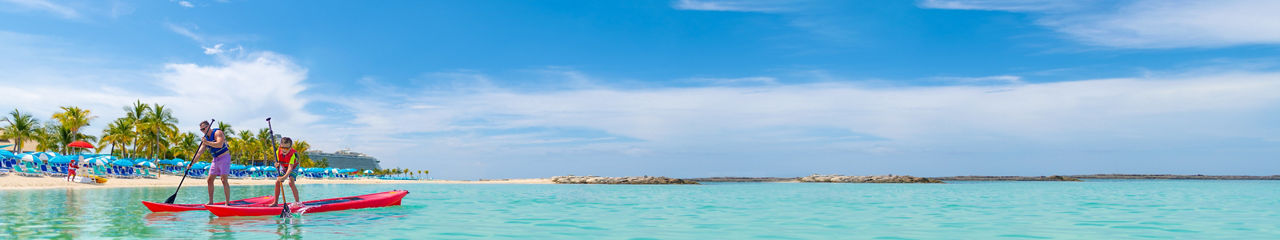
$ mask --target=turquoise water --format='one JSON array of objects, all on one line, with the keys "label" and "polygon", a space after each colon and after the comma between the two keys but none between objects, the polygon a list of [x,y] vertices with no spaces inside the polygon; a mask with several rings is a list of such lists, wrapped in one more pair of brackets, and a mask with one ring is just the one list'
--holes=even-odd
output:
[{"label": "turquoise water", "polygon": [[[1280,181],[1181,181],[1004,182],[960,182],[949,184],[867,184],[743,183],[691,186],[414,184],[392,185],[300,185],[305,197],[314,199],[404,189],[412,191],[399,207],[308,214],[288,220],[275,217],[217,218],[205,212],[150,213],[138,201],[143,200],[161,201],[172,192],[172,188],[143,188],[58,190],[0,190],[0,238],[167,238],[262,239],[293,238],[514,239],[1275,239],[1280,238]],[[203,185],[184,189],[178,202],[204,201]],[[270,186],[235,187],[237,198],[269,194]]]}]

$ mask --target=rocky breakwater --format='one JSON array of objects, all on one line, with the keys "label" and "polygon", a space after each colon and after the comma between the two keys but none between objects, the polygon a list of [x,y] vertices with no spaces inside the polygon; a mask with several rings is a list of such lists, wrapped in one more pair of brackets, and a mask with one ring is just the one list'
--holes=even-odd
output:
[{"label": "rocky breakwater", "polygon": [[698,182],[688,180],[663,177],[644,176],[620,177],[581,176],[559,176],[551,178],[552,182],[559,184],[698,184]]},{"label": "rocky breakwater", "polygon": [[942,181],[934,179],[909,176],[884,175],[880,176],[854,176],[832,175],[821,175],[815,174],[810,176],[798,178],[797,180],[801,182],[816,182],[839,183],[943,183]]},{"label": "rocky breakwater", "polygon": [[966,176],[944,177],[940,177],[935,179],[946,181],[1083,181],[1078,178],[1066,176],[1053,175],[1051,176]]}]

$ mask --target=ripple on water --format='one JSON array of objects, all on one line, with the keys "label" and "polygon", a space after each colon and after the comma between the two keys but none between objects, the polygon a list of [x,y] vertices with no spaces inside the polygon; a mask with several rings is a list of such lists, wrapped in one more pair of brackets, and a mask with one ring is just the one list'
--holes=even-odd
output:
[{"label": "ripple on water", "polygon": [[[322,239],[366,238],[519,239],[750,239],[754,238],[845,239],[852,235],[880,239],[1112,239],[1116,238],[1237,239],[1271,239],[1280,229],[1280,191],[1280,181],[1237,185],[1231,181],[1111,181],[1049,186],[1037,183],[973,183],[944,185],[722,184],[688,187],[638,186],[486,185],[404,185],[393,187],[413,191],[400,207],[309,214],[289,220],[274,218],[216,218],[203,211],[153,215],[140,206],[136,201],[162,199],[173,193],[172,189],[105,189],[86,191],[0,191],[0,239],[51,238],[221,238],[260,239],[304,237]],[[303,185],[304,197],[332,197],[385,191],[389,186],[367,185]],[[237,187],[235,196],[268,195],[271,187]],[[179,202],[199,201],[206,197],[202,188],[179,193]]]}]

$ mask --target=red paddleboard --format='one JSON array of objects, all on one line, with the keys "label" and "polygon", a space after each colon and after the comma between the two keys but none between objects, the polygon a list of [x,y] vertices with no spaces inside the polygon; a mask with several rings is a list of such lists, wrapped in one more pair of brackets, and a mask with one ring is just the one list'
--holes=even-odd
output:
[{"label": "red paddleboard", "polygon": [[[409,192],[404,190],[393,191],[347,197],[307,201],[299,203],[292,203],[289,205],[291,213],[313,213],[346,210],[351,209],[384,207],[400,205],[401,201]],[[213,214],[220,217],[237,216],[267,216],[280,215],[283,211],[283,206],[265,206],[265,203],[251,206],[239,206],[205,205],[206,208]]]},{"label": "red paddleboard", "polygon": [[[151,212],[178,212],[185,211],[206,210],[205,204],[169,204],[145,201],[141,201]],[[261,196],[259,197],[249,198],[231,201],[229,205],[236,206],[243,206],[263,204],[267,204],[273,202],[274,198],[271,196]],[[226,202],[220,202],[218,203],[214,203],[220,205]]]}]

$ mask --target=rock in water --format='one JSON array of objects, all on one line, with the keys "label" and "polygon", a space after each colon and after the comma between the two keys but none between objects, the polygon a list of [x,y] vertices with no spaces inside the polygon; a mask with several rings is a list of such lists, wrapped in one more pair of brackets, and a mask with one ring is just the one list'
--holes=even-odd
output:
[{"label": "rock in water", "polygon": [[611,177],[589,176],[557,176],[551,178],[552,182],[559,184],[698,184],[697,182],[688,180],[663,177],[642,176],[638,177]]},{"label": "rock in water", "polygon": [[802,177],[798,179],[801,182],[817,182],[840,183],[943,183],[941,180],[909,176],[884,175],[880,176],[855,176],[833,175],[821,175],[815,174],[806,177]]}]

